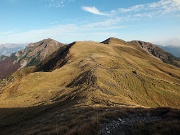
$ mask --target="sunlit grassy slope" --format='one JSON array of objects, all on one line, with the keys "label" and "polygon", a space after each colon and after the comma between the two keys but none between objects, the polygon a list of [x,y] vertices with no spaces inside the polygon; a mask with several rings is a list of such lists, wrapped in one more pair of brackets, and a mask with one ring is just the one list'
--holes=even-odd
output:
[{"label": "sunlit grassy slope", "polygon": [[67,62],[60,68],[55,69],[51,72],[37,72],[31,73],[21,79],[17,79],[11,84],[5,87],[0,97],[0,108],[26,107],[51,104],[57,102],[61,102],[66,101],[71,104],[73,102],[73,106],[136,106],[153,107],[164,106],[180,108],[180,72],[179,68],[166,64],[139,47],[135,45],[116,39],[111,39],[111,41],[106,43],[88,42],[75,42],[69,50],[65,58]]}]

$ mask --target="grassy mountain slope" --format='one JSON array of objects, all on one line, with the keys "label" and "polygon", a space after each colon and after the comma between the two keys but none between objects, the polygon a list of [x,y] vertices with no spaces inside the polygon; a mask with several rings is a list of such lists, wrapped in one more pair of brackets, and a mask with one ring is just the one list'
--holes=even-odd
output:
[{"label": "grassy mountain slope", "polygon": [[[7,88],[1,96],[1,98],[4,97],[2,103],[0,103],[2,107],[5,102],[10,102],[13,100],[13,106],[17,107],[21,101],[24,106],[28,105],[49,103],[51,99],[56,98],[58,92],[61,95],[68,94],[70,90],[73,94],[77,92],[76,96],[81,100],[84,101],[80,103],[91,105],[98,104],[109,105],[113,104],[122,105],[120,104],[148,106],[154,107],[159,106],[166,106],[179,107],[179,84],[180,72],[178,68],[164,63],[154,58],[150,55],[140,50],[133,46],[124,44],[104,44],[92,42],[76,42],[70,49],[67,55],[68,59],[67,63],[62,67],[51,72],[38,72],[32,73],[11,85],[7,86]],[[34,98],[38,96],[38,100]],[[18,103],[16,106],[16,99]],[[8,105],[11,106],[12,102]]]},{"label": "grassy mountain slope", "polygon": [[[132,108],[132,113],[138,110],[137,107],[171,107],[179,109],[180,97],[180,72],[179,68],[165,63],[156,58],[146,51],[133,44],[124,42],[114,42],[114,38],[109,42],[104,42],[100,43],[94,42],[75,42],[68,47],[65,53],[58,51],[43,61],[39,67],[34,67],[39,71],[52,71],[50,72],[37,72],[31,73],[20,79],[14,80],[14,82],[5,87],[0,95],[0,105],[1,109],[0,116],[1,123],[0,128],[5,133],[7,133],[7,126],[13,127],[9,133],[13,134],[13,128],[21,133],[38,134],[49,133],[71,134],[69,129],[78,130],[73,126],[78,125],[82,127],[80,120],[84,121],[95,121],[91,123],[87,123],[83,129],[93,130],[89,128],[93,125],[97,125],[97,115],[100,115],[104,117],[118,116],[122,113],[128,113],[125,108]],[[42,120],[45,125],[41,127],[35,122]],[[52,67],[48,68],[49,62],[51,61]],[[25,130],[20,130],[20,128],[22,124]],[[13,125],[12,123],[19,123],[18,126]],[[158,111],[161,115],[164,110]],[[69,125],[68,123],[70,119],[73,120]],[[94,130],[98,131],[98,125]],[[117,114],[112,110],[117,110]],[[52,128],[47,127],[52,124]],[[71,130],[72,134],[76,132]],[[68,124],[68,128],[64,126]],[[48,124],[45,124],[48,120]],[[94,133],[95,131],[89,132]],[[59,56],[58,58],[54,56]]]},{"label": "grassy mountain slope", "polygon": [[15,65],[14,60],[12,57],[5,56],[1,56],[0,61],[0,80],[6,78],[8,76],[9,76],[14,72],[21,66],[19,65],[21,64],[17,63]]}]

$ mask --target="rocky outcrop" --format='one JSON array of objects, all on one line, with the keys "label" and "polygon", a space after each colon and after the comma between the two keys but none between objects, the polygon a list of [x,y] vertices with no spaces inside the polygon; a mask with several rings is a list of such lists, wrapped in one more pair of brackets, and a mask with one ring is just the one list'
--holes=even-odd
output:
[{"label": "rocky outcrop", "polygon": [[16,63],[20,62],[19,63],[21,64],[21,68],[29,66],[32,66],[40,64],[44,59],[48,57],[57,50],[61,47],[64,46],[63,44],[58,42],[54,40],[49,38],[50,39],[45,39],[36,43],[32,43],[27,46],[24,50],[20,51],[18,51],[15,55],[17,58]]},{"label": "rocky outcrop", "polygon": [[21,50],[17,52],[12,54],[12,55],[8,57],[9,56],[2,56],[0,59],[0,80],[5,78],[9,76],[13,73],[19,69],[23,69],[23,68],[32,66],[36,66],[38,65],[48,57],[61,48],[63,48],[65,45],[59,42],[49,38],[38,42],[29,44],[24,50]]},{"label": "rocky outcrop", "polygon": [[131,41],[130,43],[138,46],[144,50],[151,54],[162,61],[168,64],[175,65],[173,66],[180,67],[180,59],[172,55],[171,53],[167,52],[153,44],[148,42],[138,41]]}]

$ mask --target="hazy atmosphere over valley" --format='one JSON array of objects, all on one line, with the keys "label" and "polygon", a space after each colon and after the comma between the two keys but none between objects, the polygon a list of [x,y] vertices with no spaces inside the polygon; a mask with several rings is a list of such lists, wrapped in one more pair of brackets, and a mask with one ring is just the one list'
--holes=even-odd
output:
[{"label": "hazy atmosphere over valley", "polygon": [[0,135],[180,135],[180,26],[180,0],[0,0],[0,107]]}]

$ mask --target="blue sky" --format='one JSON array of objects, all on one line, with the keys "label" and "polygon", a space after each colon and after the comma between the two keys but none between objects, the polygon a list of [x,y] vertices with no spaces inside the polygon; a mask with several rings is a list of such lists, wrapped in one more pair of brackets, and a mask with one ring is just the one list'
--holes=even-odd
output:
[{"label": "blue sky", "polygon": [[75,41],[91,40],[96,41],[102,41],[109,37],[115,37],[123,39],[127,41],[134,40],[141,40],[163,45],[176,45],[180,46],[180,0],[0,0],[0,44],[7,43],[26,43],[35,42],[47,38],[51,38],[64,43],[69,43]]}]

